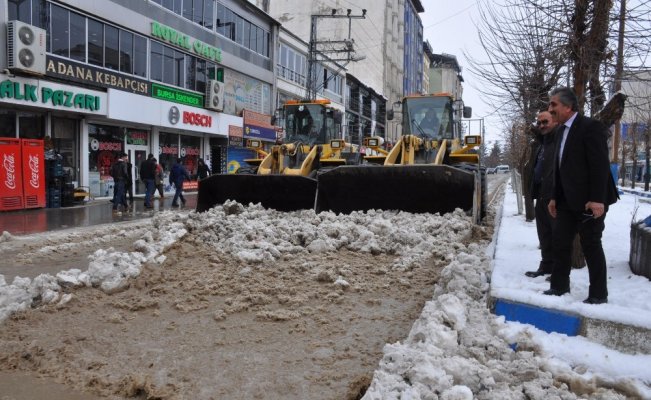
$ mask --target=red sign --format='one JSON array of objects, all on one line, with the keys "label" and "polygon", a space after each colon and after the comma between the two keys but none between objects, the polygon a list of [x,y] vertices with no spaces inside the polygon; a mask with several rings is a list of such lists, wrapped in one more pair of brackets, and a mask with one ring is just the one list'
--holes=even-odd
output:
[{"label": "red sign", "polygon": [[229,146],[240,147],[244,146],[243,145],[243,128],[238,126],[229,125],[228,129],[229,141]]},{"label": "red sign", "polygon": [[44,146],[43,140],[29,139],[22,139],[23,184],[24,194],[24,202],[25,208],[42,208],[46,206],[45,189],[45,179]]},{"label": "red sign", "polygon": [[264,128],[268,128],[273,129],[273,125],[271,125],[271,116],[269,115],[258,113],[245,109],[243,111],[243,125],[251,125]]},{"label": "red sign", "polygon": [[165,154],[178,155],[178,147],[174,146],[161,146],[160,148],[160,152],[161,154]]},{"label": "red sign", "polygon": [[21,209],[24,208],[23,197],[23,189],[21,179],[22,173],[21,166],[21,144],[20,139],[10,138],[0,138],[0,211]]},{"label": "red sign", "polygon": [[198,188],[198,181],[187,181],[183,183],[183,189],[186,190],[197,190]]},{"label": "red sign", "polygon": [[183,111],[183,123],[193,125],[205,127],[212,127],[212,117],[208,115],[201,114],[187,111]]}]

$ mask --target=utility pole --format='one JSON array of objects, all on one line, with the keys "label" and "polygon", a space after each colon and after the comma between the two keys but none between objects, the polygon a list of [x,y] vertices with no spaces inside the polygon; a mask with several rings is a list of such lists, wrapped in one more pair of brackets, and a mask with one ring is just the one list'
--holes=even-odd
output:
[{"label": "utility pole", "polygon": [[[616,66],[615,74],[614,89],[615,93],[621,90],[622,85],[624,40],[626,5],[626,0],[620,0],[621,4],[620,6],[619,25],[618,42]],[[616,120],[613,138],[613,152],[612,163],[617,165],[619,161],[619,144],[621,132],[621,122]]]},{"label": "utility pole", "polygon": [[[318,91],[316,67],[318,62],[326,62],[345,61],[346,63],[363,59],[365,57],[355,57],[354,41],[351,37],[351,27],[352,19],[365,19],[367,10],[363,9],[361,15],[352,15],[352,9],[347,9],[346,15],[341,14],[337,14],[337,9],[332,9],[332,14],[311,15],[311,27],[308,57],[308,66],[306,88],[306,99],[310,100],[314,100]],[[333,19],[348,18],[348,38],[344,40],[331,40],[317,41],[317,23],[318,19],[327,19],[325,18]],[[333,58],[326,55],[328,53],[344,54],[346,56]]]}]

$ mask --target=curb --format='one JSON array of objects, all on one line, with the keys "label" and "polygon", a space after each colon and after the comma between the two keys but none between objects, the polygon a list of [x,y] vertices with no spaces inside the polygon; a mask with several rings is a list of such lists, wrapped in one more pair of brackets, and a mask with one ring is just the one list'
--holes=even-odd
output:
[{"label": "curb", "polygon": [[[548,333],[557,333],[569,336],[581,336],[593,342],[620,352],[628,354],[651,354],[651,329],[644,328],[615,322],[591,318],[563,311],[541,307],[506,299],[495,297],[488,295],[488,307],[493,314],[503,316],[506,321],[528,324]],[[493,244],[494,248],[491,255],[493,264],[497,245],[497,238],[501,222],[502,206],[497,213],[500,217],[495,219],[494,237]],[[651,193],[618,188],[623,191],[651,199]],[[517,343],[511,345],[517,348]]]},{"label": "curb", "polygon": [[508,321],[532,325],[538,329],[551,333],[558,333],[570,336],[581,336],[591,341],[620,352],[630,354],[651,354],[651,333],[650,329],[609,321],[590,318],[557,310],[545,308],[498,298],[489,298],[489,307],[494,314],[502,316]]}]

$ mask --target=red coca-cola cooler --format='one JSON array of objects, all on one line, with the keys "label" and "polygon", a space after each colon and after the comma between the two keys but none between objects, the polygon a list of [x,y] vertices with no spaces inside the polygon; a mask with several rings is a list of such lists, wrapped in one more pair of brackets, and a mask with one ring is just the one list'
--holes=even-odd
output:
[{"label": "red coca-cola cooler", "polygon": [[21,178],[22,174],[21,155],[21,140],[14,138],[0,138],[0,211],[24,209],[23,188]]},{"label": "red coca-cola cooler", "polygon": [[46,206],[45,177],[44,141],[35,139],[22,139],[22,179],[24,199],[24,208],[43,208]]}]

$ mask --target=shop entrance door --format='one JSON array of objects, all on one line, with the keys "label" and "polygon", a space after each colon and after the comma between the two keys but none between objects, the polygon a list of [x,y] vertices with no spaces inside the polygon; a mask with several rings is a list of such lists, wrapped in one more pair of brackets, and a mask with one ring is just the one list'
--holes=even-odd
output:
[{"label": "shop entrance door", "polygon": [[134,191],[134,195],[138,195],[145,194],[145,188],[144,184],[140,179],[140,166],[143,161],[146,160],[148,150],[148,146],[132,145],[126,145],[126,152],[132,165],[132,183]]}]

